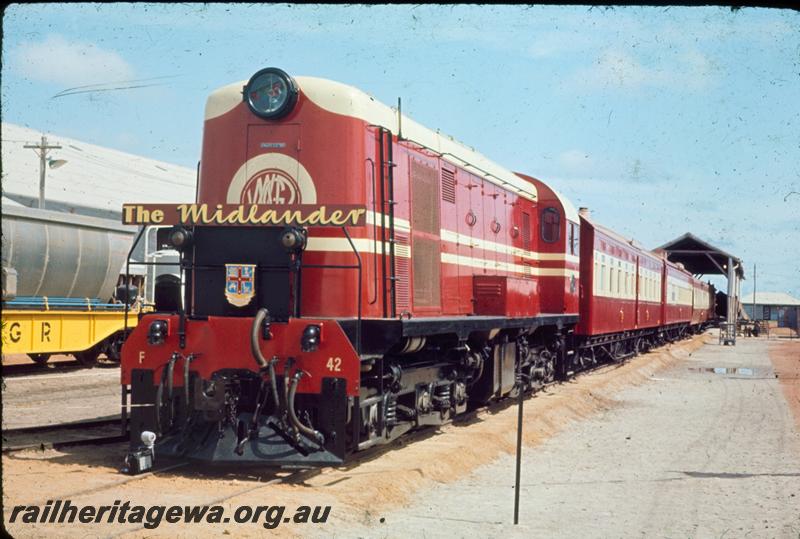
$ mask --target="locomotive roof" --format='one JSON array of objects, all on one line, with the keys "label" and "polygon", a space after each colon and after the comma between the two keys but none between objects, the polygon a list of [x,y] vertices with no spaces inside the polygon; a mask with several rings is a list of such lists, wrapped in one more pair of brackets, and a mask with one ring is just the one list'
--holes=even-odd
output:
[{"label": "locomotive roof", "polygon": [[550,191],[559,202],[563,209],[567,219],[578,224],[580,218],[579,214],[570,200],[555,189],[549,184],[536,177],[518,172],[516,174],[522,178],[535,186],[540,186]]},{"label": "locomotive roof", "polygon": [[558,191],[548,184],[548,186],[561,204],[564,210],[566,217],[571,221],[578,223],[579,221],[579,216],[578,212],[570,200]]},{"label": "locomotive roof", "polygon": [[[403,138],[413,143],[418,143],[440,154],[442,159],[470,170],[484,177],[487,181],[511,190],[528,199],[537,200],[537,188],[509,170],[490,160],[481,154],[450,137],[427,128],[403,115],[398,127],[398,112],[357,88],[331,80],[313,77],[297,76],[295,79],[302,93],[316,105],[330,112],[360,119],[370,124],[382,126],[397,134],[401,126]],[[242,81],[219,88],[210,95],[207,102],[205,114],[205,120],[219,116],[231,110],[242,101],[242,90],[247,81]]]}]

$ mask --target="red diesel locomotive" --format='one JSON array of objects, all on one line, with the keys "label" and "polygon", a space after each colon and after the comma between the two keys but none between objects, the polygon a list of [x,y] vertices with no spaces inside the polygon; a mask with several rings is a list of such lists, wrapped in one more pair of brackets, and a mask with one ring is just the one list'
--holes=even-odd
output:
[{"label": "red diesel locomotive", "polygon": [[211,93],[207,103],[196,203],[174,208],[125,205],[124,220],[144,224],[170,224],[163,216],[171,211],[181,218],[169,231],[169,244],[181,253],[182,297],[169,299],[141,319],[123,347],[121,372],[132,450],[127,461],[132,472],[146,470],[154,453],[215,463],[259,463],[278,466],[316,466],[342,463],[350,453],[392,440],[415,427],[446,423],[469,406],[540,387],[598,361],[616,360],[702,325],[711,311],[709,289],[677,266],[579,215],[570,202],[541,180],[509,171],[454,140],[424,127],[353,87],[324,79],[291,76],[269,67],[256,73],[248,82],[229,85]]}]

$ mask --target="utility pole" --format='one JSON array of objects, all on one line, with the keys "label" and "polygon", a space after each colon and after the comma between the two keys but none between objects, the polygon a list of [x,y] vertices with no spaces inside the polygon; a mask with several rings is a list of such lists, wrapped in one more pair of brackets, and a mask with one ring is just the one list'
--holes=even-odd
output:
[{"label": "utility pole", "polygon": [[753,320],[755,321],[757,320],[756,315],[756,310],[755,312],[756,306],[756,270],[757,266],[754,262],[753,279],[753,297],[752,306]]},{"label": "utility pole", "polygon": [[40,159],[40,176],[39,191],[38,208],[43,209],[45,204],[45,179],[48,150],[55,149],[60,149],[61,145],[48,145],[47,138],[43,134],[40,144],[26,144],[24,148],[32,149],[36,152]]},{"label": "utility pole", "polygon": [[517,374],[518,404],[517,442],[516,447],[516,464],[515,487],[514,514],[514,525],[518,525],[519,519],[520,487],[521,469],[522,433],[523,423],[524,386],[520,371]]}]

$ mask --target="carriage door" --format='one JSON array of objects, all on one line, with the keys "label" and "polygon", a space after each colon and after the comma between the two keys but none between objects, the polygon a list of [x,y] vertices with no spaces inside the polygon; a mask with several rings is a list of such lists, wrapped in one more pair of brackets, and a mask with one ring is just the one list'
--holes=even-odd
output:
[{"label": "carriage door", "polygon": [[436,167],[410,156],[411,197],[412,261],[413,305],[415,312],[440,312],[440,266],[441,262],[440,247],[440,203],[438,173]]}]

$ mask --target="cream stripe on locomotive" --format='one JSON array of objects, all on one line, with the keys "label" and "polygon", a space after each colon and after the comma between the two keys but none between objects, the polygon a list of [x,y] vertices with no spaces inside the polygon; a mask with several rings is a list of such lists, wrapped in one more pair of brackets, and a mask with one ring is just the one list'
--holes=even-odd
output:
[{"label": "cream stripe on locomotive", "polygon": [[[577,270],[558,268],[536,268],[531,266],[491,260],[448,253],[441,253],[441,259],[442,263],[459,265],[482,269],[497,270],[531,276],[578,277],[579,273]],[[309,237],[306,250],[312,252],[352,252],[352,247],[346,238]],[[380,253],[380,243],[367,238],[353,238],[353,243],[360,253]],[[410,247],[406,245],[395,244],[395,256],[401,258],[411,258]],[[385,245],[387,254],[390,250],[388,241]]]},{"label": "cream stripe on locomotive", "polygon": [[[411,232],[411,225],[410,221],[394,216],[394,227],[396,231],[405,232]],[[366,222],[370,225],[381,225],[381,218],[383,214],[379,212],[368,211],[366,214]],[[385,215],[384,220],[387,230],[389,227],[389,216]]]},{"label": "cream stripe on locomotive", "polygon": [[452,253],[441,253],[441,263],[458,265],[482,269],[493,269],[530,276],[542,276],[573,277],[578,278],[579,274],[578,270],[565,269],[561,268],[538,268],[526,265],[516,264],[454,254]]},{"label": "cream stripe on locomotive", "polygon": [[577,264],[579,261],[579,256],[561,253],[540,253],[486,240],[479,238],[475,238],[452,231],[441,229],[440,231],[441,239],[447,242],[461,244],[490,251],[517,256],[531,260],[544,260],[548,261],[555,260],[563,260]]},{"label": "cream stripe on locomotive", "polygon": [[692,289],[691,285],[669,275],[667,282],[667,304],[672,305],[681,305],[692,306]]},{"label": "cream stripe on locomotive", "polygon": [[[313,252],[354,252],[347,238],[313,237],[308,238],[306,250]],[[367,238],[352,238],[352,241],[359,253],[381,253],[380,242]],[[410,250],[408,246],[395,244],[395,256],[406,258],[410,258]],[[390,244],[385,242],[386,253],[390,253]]]},{"label": "cream stripe on locomotive", "polygon": [[[498,270],[530,276],[559,277],[573,277],[577,279],[579,275],[579,271],[575,269],[553,268],[539,268],[522,264],[517,264],[461,255],[450,253],[441,253],[441,263],[451,264],[490,270]],[[352,247],[346,238],[312,237],[308,237],[307,251],[314,252],[352,252]],[[353,238],[353,243],[360,253],[381,253],[380,243],[368,238]],[[410,258],[412,253],[409,245],[395,244],[395,256],[401,258]],[[391,245],[386,241],[385,247],[388,254]],[[538,253],[531,253],[531,259],[535,259],[534,257]]]},{"label": "cream stripe on locomotive", "polygon": [[[517,256],[531,260],[554,261],[564,261],[579,264],[579,256],[562,253],[539,253],[479,238],[475,238],[445,229],[440,229],[441,240],[446,242],[460,244],[498,253]],[[396,231],[407,233],[411,232],[411,221],[396,217],[394,227]],[[370,225],[381,225],[381,213],[368,211],[366,215],[366,222]],[[388,215],[385,219],[388,228]],[[330,249],[337,251],[342,249]]]}]

